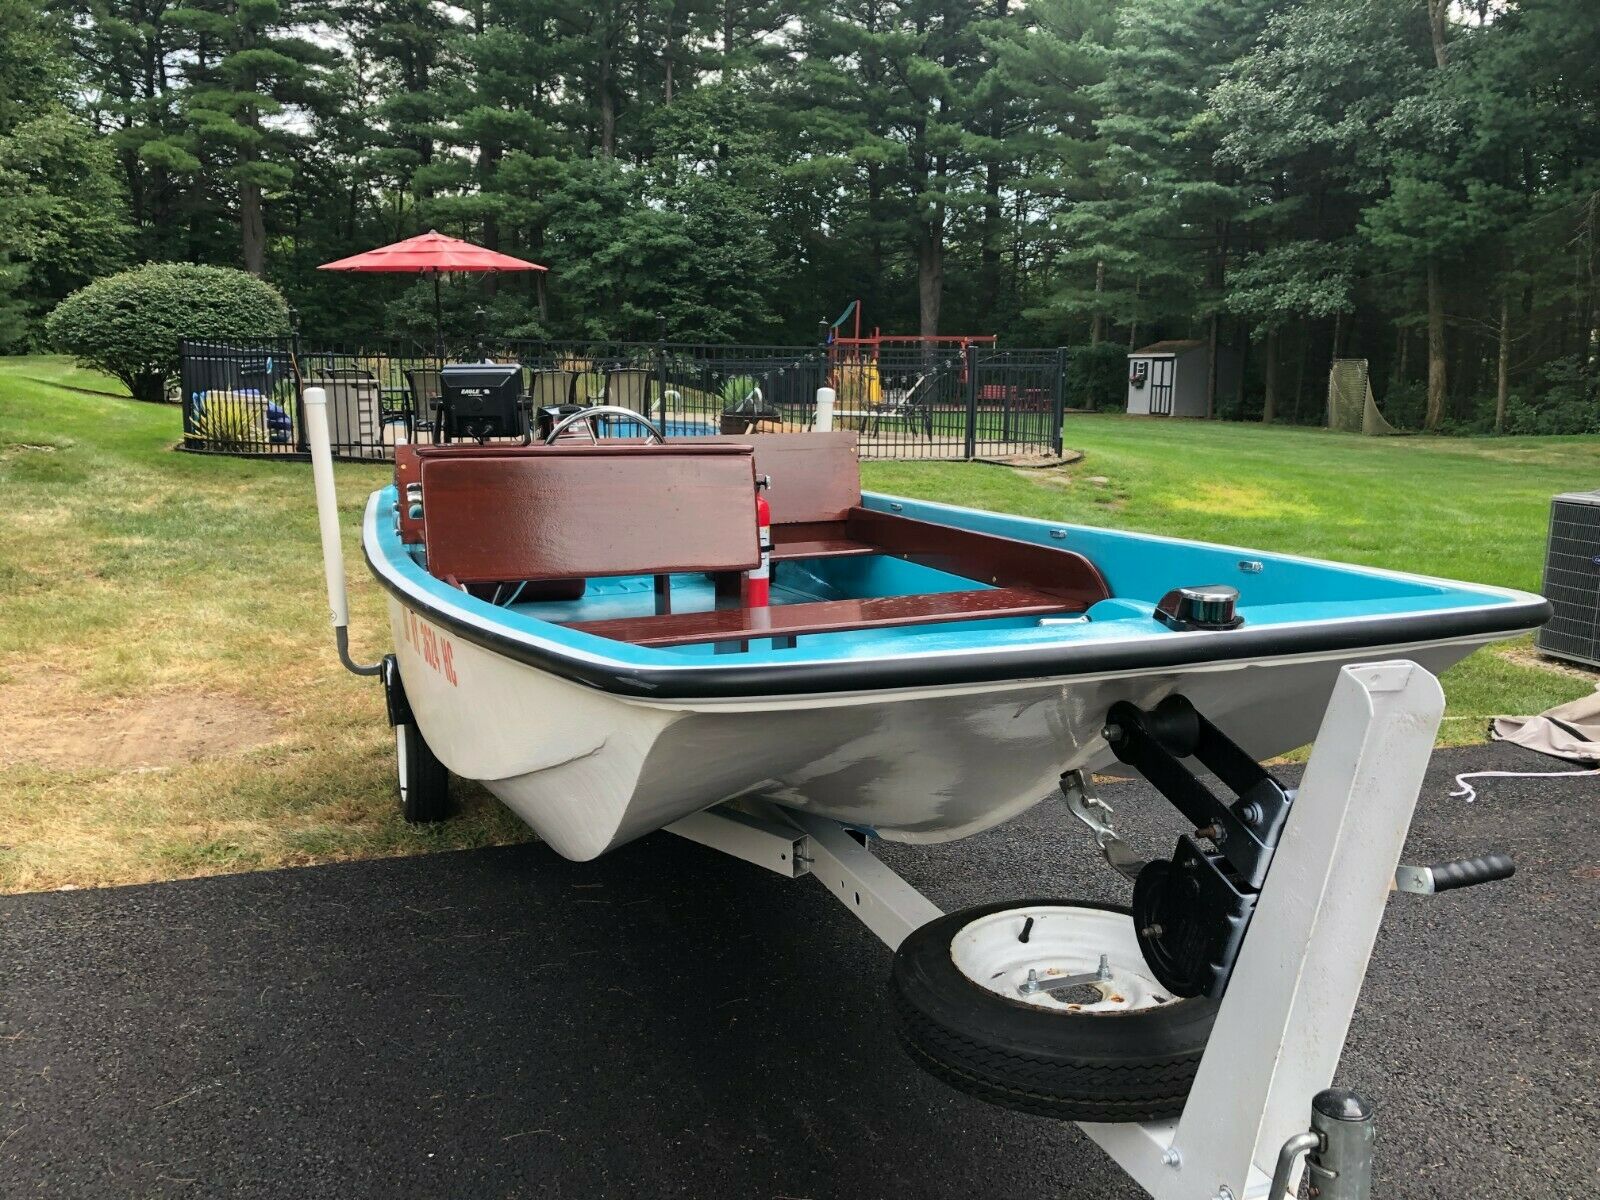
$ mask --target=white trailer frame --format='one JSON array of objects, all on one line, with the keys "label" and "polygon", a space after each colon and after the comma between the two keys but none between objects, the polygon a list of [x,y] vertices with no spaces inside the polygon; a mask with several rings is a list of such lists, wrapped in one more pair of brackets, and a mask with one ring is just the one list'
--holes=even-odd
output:
[{"label": "white trailer frame", "polygon": [[[1290,1155],[1321,1140],[1305,1130],[1313,1096],[1332,1082],[1428,764],[1445,701],[1437,679],[1415,662],[1389,661],[1342,667],[1231,976],[1183,1112],[1177,1120],[1120,1124],[1078,1123],[1155,1200],[1264,1200],[1273,1191],[1275,1167],[1294,1196],[1302,1167]],[[846,826],[796,810],[758,804],[709,810],[666,827],[684,837],[793,878],[812,873],[891,950],[911,932],[942,914],[935,905],[876,858]],[[382,664],[360,665],[349,659],[346,602],[324,389],[308,387],[304,394],[331,620],[342,663],[358,675],[379,674]],[[1436,886],[1431,873],[1412,871],[1399,880],[1405,890],[1427,892]]]},{"label": "white trailer frame", "polygon": [[[1425,774],[1445,702],[1437,679],[1414,662],[1390,661],[1342,668],[1183,1112],[1175,1121],[1079,1125],[1155,1200],[1266,1200],[1281,1148],[1305,1132],[1312,1096],[1332,1083]],[[741,810],[715,809],[667,827],[672,832],[794,878],[811,873],[892,950],[913,930],[943,914],[934,904],[873,856],[849,829],[831,821],[767,804]],[[1289,1178],[1289,1195],[1297,1194],[1300,1167]]]}]

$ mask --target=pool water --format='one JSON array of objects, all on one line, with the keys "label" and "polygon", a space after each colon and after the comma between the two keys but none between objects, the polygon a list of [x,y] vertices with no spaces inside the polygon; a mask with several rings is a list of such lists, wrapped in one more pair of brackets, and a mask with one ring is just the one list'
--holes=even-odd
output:
[{"label": "pool water", "polygon": [[[713,435],[718,434],[718,427],[713,423],[680,418],[671,418],[665,423],[664,432],[668,438]],[[636,438],[645,436],[645,429],[639,423],[622,419],[602,418],[600,422],[604,436],[623,438]]]}]

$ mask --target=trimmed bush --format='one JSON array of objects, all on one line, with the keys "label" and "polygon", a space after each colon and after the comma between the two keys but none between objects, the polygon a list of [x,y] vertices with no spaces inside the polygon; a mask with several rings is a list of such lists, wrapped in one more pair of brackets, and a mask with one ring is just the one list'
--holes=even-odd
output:
[{"label": "trimmed bush", "polygon": [[46,320],[46,333],[51,343],[86,366],[104,371],[122,381],[136,400],[162,401],[167,379],[178,372],[180,338],[213,339],[269,337],[289,332],[288,308],[281,294],[272,286],[241,270],[176,263],[149,264],[95,281],[65,298]]},{"label": "trimmed bush", "polygon": [[1125,408],[1127,389],[1127,347],[1109,342],[1068,346],[1068,371],[1065,386],[1065,403],[1068,408],[1114,410]]}]

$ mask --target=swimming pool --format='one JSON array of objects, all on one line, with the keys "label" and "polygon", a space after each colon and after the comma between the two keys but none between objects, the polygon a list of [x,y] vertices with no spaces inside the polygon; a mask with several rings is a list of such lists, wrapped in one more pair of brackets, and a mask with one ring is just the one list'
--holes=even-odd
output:
[{"label": "swimming pool", "polygon": [[[656,421],[668,438],[714,435],[719,432],[716,423],[672,416],[664,424]],[[645,433],[644,427],[637,422],[624,419],[602,417],[597,420],[603,436],[621,438],[642,438]]]}]

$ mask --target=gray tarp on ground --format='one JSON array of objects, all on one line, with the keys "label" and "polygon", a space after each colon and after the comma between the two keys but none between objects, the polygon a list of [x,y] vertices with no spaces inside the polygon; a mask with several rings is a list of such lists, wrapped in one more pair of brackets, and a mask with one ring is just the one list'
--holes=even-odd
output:
[{"label": "gray tarp on ground", "polygon": [[1584,764],[1600,764],[1600,685],[1594,694],[1553,708],[1535,717],[1495,717],[1490,725],[1492,738],[1513,743],[1541,753]]}]

